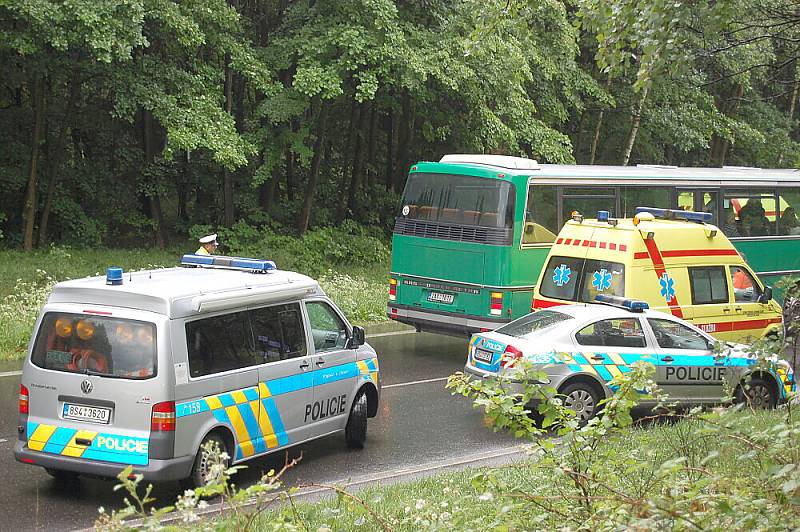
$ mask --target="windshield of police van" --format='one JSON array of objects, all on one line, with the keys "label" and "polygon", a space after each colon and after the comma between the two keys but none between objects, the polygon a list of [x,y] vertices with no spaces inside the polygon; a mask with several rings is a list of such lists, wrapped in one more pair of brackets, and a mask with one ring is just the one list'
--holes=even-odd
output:
[{"label": "windshield of police van", "polygon": [[65,313],[47,313],[44,318],[38,332],[31,360],[34,365],[44,369],[130,379],[146,379],[156,375],[156,332],[154,323],[100,316]]},{"label": "windshield of police van", "polygon": [[542,310],[537,312],[526,315],[499,328],[496,332],[519,338],[526,339],[540,333],[544,330],[574,318],[570,316],[559,312],[547,310]]},{"label": "windshield of police van", "polygon": [[514,218],[514,188],[512,184],[497,179],[445,174],[412,173],[409,177],[404,192],[401,211],[403,217],[419,220],[453,224],[479,226],[498,228],[512,228]]}]

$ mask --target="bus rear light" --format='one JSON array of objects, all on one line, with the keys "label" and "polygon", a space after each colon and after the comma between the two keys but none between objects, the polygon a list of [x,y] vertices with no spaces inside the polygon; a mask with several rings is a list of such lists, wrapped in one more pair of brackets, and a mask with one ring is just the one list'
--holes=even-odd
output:
[{"label": "bus rear light", "polygon": [[151,426],[151,431],[156,432],[166,432],[175,430],[176,422],[176,418],[175,401],[168,401],[155,404],[152,409]]},{"label": "bus rear light", "polygon": [[490,309],[490,314],[498,316],[502,315],[503,305],[503,296],[502,292],[491,292]]},{"label": "bus rear light", "polygon": [[518,360],[522,358],[522,351],[515,347],[508,344],[501,358],[501,368],[511,368],[515,365]]},{"label": "bus rear light", "polygon": [[29,414],[29,392],[26,386],[20,384],[19,399],[19,414]]},{"label": "bus rear light", "polygon": [[390,301],[394,301],[396,300],[397,288],[397,280],[393,278],[390,278],[389,283],[389,299]]}]

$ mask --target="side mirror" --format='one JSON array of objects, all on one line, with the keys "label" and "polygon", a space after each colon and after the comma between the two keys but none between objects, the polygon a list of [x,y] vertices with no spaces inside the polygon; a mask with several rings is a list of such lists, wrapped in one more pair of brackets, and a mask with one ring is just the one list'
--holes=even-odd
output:
[{"label": "side mirror", "polygon": [[765,286],[764,291],[764,293],[759,296],[759,298],[758,302],[764,304],[769,303],[769,302],[773,297],[773,291],[771,286]]},{"label": "side mirror", "polygon": [[365,331],[362,327],[358,326],[353,326],[352,336],[349,340],[348,348],[353,349],[357,348],[365,343]]}]

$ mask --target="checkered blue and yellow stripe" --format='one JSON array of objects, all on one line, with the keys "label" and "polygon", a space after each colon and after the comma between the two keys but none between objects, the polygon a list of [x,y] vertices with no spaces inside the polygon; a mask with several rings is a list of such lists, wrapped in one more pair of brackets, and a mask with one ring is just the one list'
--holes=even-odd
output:
[{"label": "checkered blue and yellow stripe", "polygon": [[[137,465],[146,465],[148,461],[148,439],[123,435],[64,427],[28,421],[27,426],[28,446],[31,450],[58,455],[117,463]],[[89,445],[84,444],[89,441]]]},{"label": "checkered blue and yellow stripe", "polygon": [[289,445],[289,439],[278,408],[274,400],[276,396],[341,380],[361,377],[364,381],[373,381],[377,386],[379,369],[377,358],[373,358],[261,382],[256,386],[210,396],[199,399],[176,404],[176,416],[179,421],[183,417],[210,412],[219,423],[228,426],[234,434],[237,442],[235,459],[239,460],[261,454],[278,447]]}]

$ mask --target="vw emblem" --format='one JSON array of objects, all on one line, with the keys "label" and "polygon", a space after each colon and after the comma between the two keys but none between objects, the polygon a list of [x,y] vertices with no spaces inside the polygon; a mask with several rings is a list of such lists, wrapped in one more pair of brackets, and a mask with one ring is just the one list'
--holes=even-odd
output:
[{"label": "vw emblem", "polygon": [[83,380],[81,384],[81,389],[84,394],[88,394],[92,392],[93,388],[93,385],[91,381],[87,380]]}]

